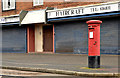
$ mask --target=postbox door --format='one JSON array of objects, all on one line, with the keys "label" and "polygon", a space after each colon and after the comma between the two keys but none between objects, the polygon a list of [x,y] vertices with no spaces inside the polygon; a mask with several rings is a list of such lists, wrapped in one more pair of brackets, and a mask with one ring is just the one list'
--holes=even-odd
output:
[{"label": "postbox door", "polygon": [[93,28],[89,28],[89,37],[88,35],[89,39],[88,37],[89,41],[89,54],[88,52],[89,56],[93,56],[98,55],[97,48],[97,30],[96,29],[98,28],[95,27]]}]

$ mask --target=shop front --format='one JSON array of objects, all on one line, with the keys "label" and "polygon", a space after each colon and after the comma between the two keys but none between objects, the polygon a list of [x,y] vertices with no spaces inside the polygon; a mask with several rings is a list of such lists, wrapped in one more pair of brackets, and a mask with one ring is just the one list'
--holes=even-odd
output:
[{"label": "shop front", "polygon": [[53,35],[53,27],[54,29],[53,25],[49,24],[46,24],[46,14],[45,10],[37,10],[35,11],[21,11],[20,15],[19,13],[20,17],[20,26],[22,27],[26,26],[27,28],[27,53],[33,52],[42,53],[53,53],[53,38],[54,40]]},{"label": "shop front", "polygon": [[4,52],[17,53],[26,53],[27,47],[26,43],[27,39],[27,28],[25,27],[19,27],[19,16],[12,16],[8,17],[2,18],[2,25],[1,23],[2,27],[1,30],[2,28],[2,37],[1,35],[2,39],[2,48],[1,46],[2,49],[3,54]]},{"label": "shop front", "polygon": [[48,53],[53,53],[53,25],[43,24],[35,24],[35,52]]},{"label": "shop front", "polygon": [[118,51],[118,34],[120,17],[119,14],[119,2],[115,2],[113,3],[107,3],[96,5],[81,6],[79,7],[70,8],[55,10],[51,11],[47,11],[48,21],[49,24],[54,24],[54,49],[55,53],[59,53],[74,54],[87,54],[88,50],[88,27],[86,23],[86,21],[91,20],[100,20],[104,22],[101,25],[101,29],[100,34],[101,32],[100,39],[101,37],[100,44],[100,48],[101,54],[119,54]]}]

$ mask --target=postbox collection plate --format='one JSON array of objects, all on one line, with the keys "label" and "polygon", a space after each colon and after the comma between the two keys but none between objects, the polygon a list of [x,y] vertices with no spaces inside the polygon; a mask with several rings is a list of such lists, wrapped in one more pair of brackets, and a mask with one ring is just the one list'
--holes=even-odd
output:
[{"label": "postbox collection plate", "polygon": [[91,39],[92,37],[93,39],[93,32],[91,32],[89,34]]}]

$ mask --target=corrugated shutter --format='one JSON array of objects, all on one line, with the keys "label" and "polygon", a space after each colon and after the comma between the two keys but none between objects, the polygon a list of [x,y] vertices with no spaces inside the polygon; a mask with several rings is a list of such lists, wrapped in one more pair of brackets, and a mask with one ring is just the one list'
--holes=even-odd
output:
[{"label": "corrugated shutter", "polygon": [[20,52],[21,53],[26,52],[26,28],[25,27],[21,27],[12,26],[8,27],[3,27],[2,30],[2,52]]},{"label": "corrugated shutter", "polygon": [[[56,23],[55,26],[55,47],[56,53],[72,53],[83,54],[83,53],[87,54],[88,48],[88,25],[86,23],[87,20],[83,21],[79,20],[81,21],[71,22],[72,21],[68,22]],[[103,21],[103,23],[101,25],[101,36],[100,34],[101,40],[101,44],[100,42],[101,48],[101,54],[118,54],[118,27],[120,19],[117,19],[120,17],[114,17],[112,18],[112,17],[110,18],[98,19]]]},{"label": "corrugated shutter", "polygon": [[80,22],[80,21],[76,22],[71,22],[61,23],[55,24],[55,36],[56,50],[57,53],[71,53],[86,54],[87,52],[87,42],[88,44],[87,39],[87,33],[88,31],[87,24],[85,24],[85,21]]},{"label": "corrugated shutter", "polygon": [[118,54],[118,25],[120,24],[118,24],[120,20],[118,18],[120,17],[116,18],[112,18],[100,19],[104,22],[101,24],[101,37],[100,35],[101,39],[101,54]]}]

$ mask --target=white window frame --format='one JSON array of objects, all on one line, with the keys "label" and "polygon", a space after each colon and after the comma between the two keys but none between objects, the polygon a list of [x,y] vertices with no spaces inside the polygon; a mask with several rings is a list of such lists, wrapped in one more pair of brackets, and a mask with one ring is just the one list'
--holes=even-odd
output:
[{"label": "white window frame", "polygon": [[2,11],[4,11],[16,9],[16,0],[10,0],[10,4],[11,4],[9,8],[8,5],[8,0],[2,0]]},{"label": "white window frame", "polygon": [[64,0],[64,2],[71,2],[73,0]]},{"label": "white window frame", "polygon": [[[43,5],[43,0],[33,0],[33,6],[36,6]],[[37,4],[34,2],[38,1],[38,3]],[[41,1],[41,2],[40,3],[40,1]]]}]

